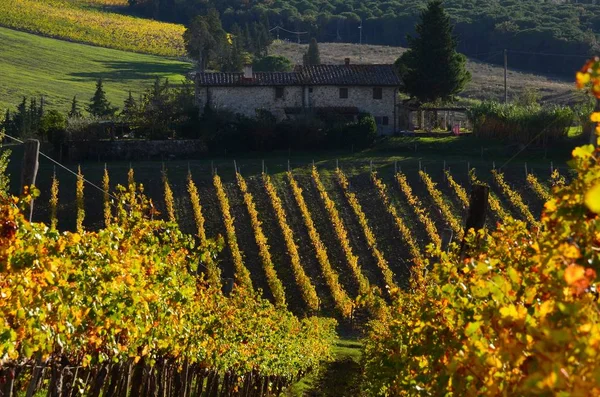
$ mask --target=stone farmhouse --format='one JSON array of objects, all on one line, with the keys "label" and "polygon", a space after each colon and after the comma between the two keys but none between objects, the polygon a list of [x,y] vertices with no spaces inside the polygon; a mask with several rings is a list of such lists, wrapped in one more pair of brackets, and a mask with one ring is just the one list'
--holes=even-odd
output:
[{"label": "stone farmhouse", "polygon": [[380,134],[390,134],[397,131],[396,109],[398,92],[401,82],[392,65],[365,65],[351,64],[348,58],[344,65],[322,65],[296,66],[292,72],[253,72],[251,65],[246,66],[243,73],[199,72],[195,74],[197,102],[202,110],[206,104],[216,109],[225,109],[254,118],[257,109],[269,110],[278,120],[293,118],[306,114],[338,113],[349,119],[355,119],[362,112],[371,113],[375,118]]}]

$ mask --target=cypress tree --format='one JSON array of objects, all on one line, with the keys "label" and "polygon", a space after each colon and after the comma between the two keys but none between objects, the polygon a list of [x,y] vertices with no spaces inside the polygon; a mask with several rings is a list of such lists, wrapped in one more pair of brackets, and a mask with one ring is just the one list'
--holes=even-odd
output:
[{"label": "cypress tree", "polygon": [[441,0],[434,0],[429,3],[427,7],[421,14],[421,21],[415,26],[416,37],[408,37],[409,49],[397,60],[396,65],[404,83],[405,90],[412,98],[416,98],[420,103],[443,101],[443,102],[452,101],[455,95],[461,92],[471,79],[470,73],[465,69],[466,57],[456,51],[457,41],[453,34],[453,27],[448,16],[443,7]]},{"label": "cypress tree", "polygon": [[75,95],[72,100],[71,108],[68,114],[68,117],[71,118],[78,119],[76,118],[81,118],[81,112],[80,112],[78,103],[77,98]]},{"label": "cypress tree", "polygon": [[96,90],[93,97],[90,99],[90,103],[86,106],[86,110],[93,116],[101,118],[113,117],[117,109],[111,106],[110,102],[106,99],[106,94],[103,88],[103,84],[102,79],[99,79],[96,84]]},{"label": "cypress tree", "polygon": [[321,65],[320,54],[317,41],[315,38],[312,38],[307,51],[303,58],[305,66],[306,65]]}]

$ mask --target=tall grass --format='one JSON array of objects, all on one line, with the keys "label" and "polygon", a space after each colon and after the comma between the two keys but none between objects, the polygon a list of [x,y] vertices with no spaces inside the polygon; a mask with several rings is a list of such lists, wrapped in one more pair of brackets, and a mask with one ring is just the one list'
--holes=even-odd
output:
[{"label": "tall grass", "polygon": [[496,102],[483,102],[470,108],[467,115],[473,126],[473,131],[476,136],[484,138],[491,138],[527,144],[545,144],[558,141],[567,137],[569,129],[573,122],[575,115],[574,111],[569,107],[555,106],[542,107],[538,105],[501,104]]}]

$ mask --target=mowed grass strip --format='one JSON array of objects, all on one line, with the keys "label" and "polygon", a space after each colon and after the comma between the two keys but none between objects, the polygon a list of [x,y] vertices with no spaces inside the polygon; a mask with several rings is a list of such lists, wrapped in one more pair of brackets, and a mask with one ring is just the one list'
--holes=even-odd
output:
[{"label": "mowed grass strip", "polygon": [[136,52],[167,56],[183,56],[185,52],[183,38],[185,27],[181,25],[161,22],[114,13],[87,7],[82,3],[51,0],[1,0],[0,5],[0,26],[11,28],[41,35],[104,47]]},{"label": "mowed grass strip", "polygon": [[109,101],[114,105],[121,107],[130,89],[136,98],[152,85],[155,77],[167,78],[174,83],[179,83],[191,68],[191,64],[168,58],[102,48],[43,37],[0,27],[0,73],[2,83],[0,85],[0,110],[10,109],[14,110],[24,96],[28,97],[44,95],[49,108],[68,111],[72,99],[76,94],[81,106],[93,96],[96,80],[102,77]]}]

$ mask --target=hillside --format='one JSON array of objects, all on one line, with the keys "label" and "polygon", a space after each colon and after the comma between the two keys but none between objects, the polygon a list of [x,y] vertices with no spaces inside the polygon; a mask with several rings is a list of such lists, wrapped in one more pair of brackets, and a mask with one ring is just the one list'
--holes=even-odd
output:
[{"label": "hillside", "polygon": [[[514,65],[527,70],[545,73],[551,72],[571,77],[571,71],[577,69],[589,54],[599,50],[598,42],[600,30],[600,6],[597,1],[588,0],[582,1],[501,0],[489,1],[461,0],[445,0],[444,5],[455,27],[459,51],[471,56],[481,56],[506,49],[515,51],[512,61]],[[414,34],[414,26],[428,0],[289,0],[283,1],[261,0],[231,0],[227,1],[215,0],[137,0],[135,11],[155,19],[185,23],[196,15],[205,13],[207,9],[215,8],[220,12],[223,25],[228,31],[236,24],[242,26],[258,22],[270,28],[281,27],[286,30],[279,31],[281,39],[297,40],[296,32],[301,32],[299,38],[306,43],[313,36],[320,42],[340,42],[365,43],[398,46],[407,46],[406,34]],[[492,61],[502,64],[501,57]],[[561,54],[550,57],[545,54]]]},{"label": "hillside", "polygon": [[0,85],[0,109],[13,108],[20,102],[23,96],[33,96],[46,95],[46,102],[52,108],[68,111],[72,97],[77,95],[80,103],[84,103],[93,95],[96,80],[100,78],[104,79],[108,98],[114,105],[121,106],[130,89],[134,95],[140,94],[151,85],[155,76],[167,77],[175,82],[181,80],[191,66],[187,63],[161,57],[101,48],[42,37],[0,27],[0,74],[2,81]]},{"label": "hillside", "polygon": [[[577,98],[572,80],[564,80],[559,77],[541,75],[512,70],[509,62],[508,85],[509,98],[515,98],[527,88],[537,89],[543,101],[554,103],[568,103],[573,101]],[[405,50],[405,48],[373,45],[363,45],[343,43],[320,43],[319,46],[322,63],[339,64],[343,63],[345,58],[349,57],[353,63],[393,63]],[[504,72],[501,66],[469,59],[467,66],[474,77],[461,97],[477,99],[491,99],[502,100],[504,93]],[[307,46],[285,41],[275,41],[270,48],[270,53],[287,57],[295,63],[301,62],[302,54],[307,51]]]},{"label": "hillside", "polygon": [[85,0],[81,1],[73,0],[67,2],[55,0],[1,0],[0,5],[0,26],[11,28],[56,38],[99,46],[135,52],[166,56],[181,56],[185,54],[182,35],[185,28],[181,25],[161,22],[148,19],[138,18],[113,12],[108,9],[98,9],[98,6],[123,5],[121,0]]}]

